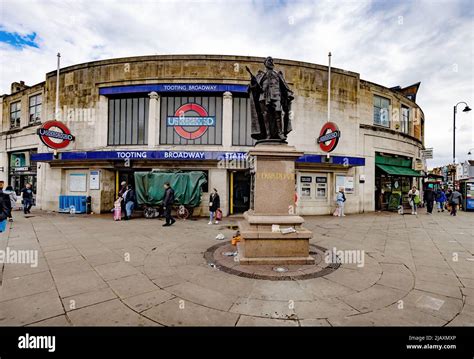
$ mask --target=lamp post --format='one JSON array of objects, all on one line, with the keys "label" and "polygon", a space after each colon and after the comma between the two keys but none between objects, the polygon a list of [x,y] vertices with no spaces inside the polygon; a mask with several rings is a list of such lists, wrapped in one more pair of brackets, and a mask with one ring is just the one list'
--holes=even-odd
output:
[{"label": "lamp post", "polygon": [[455,136],[456,124],[456,120],[457,106],[460,104],[464,104],[465,106],[465,107],[462,112],[467,112],[471,111],[471,109],[467,104],[466,102],[459,102],[454,106],[453,115],[453,164],[457,163],[456,162],[455,151]]}]

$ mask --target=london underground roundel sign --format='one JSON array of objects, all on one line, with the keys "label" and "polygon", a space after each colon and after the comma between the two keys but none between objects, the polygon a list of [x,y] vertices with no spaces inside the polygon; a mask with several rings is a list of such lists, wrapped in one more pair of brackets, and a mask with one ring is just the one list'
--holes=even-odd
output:
[{"label": "london underground roundel sign", "polygon": [[336,124],[332,122],[326,122],[323,126],[320,132],[319,139],[318,137],[317,142],[322,150],[326,152],[330,152],[334,150],[338,143],[341,134]]},{"label": "london underground roundel sign", "polygon": [[74,141],[75,137],[71,133],[67,126],[63,123],[55,120],[51,120],[44,123],[42,127],[37,130],[37,134],[38,134],[42,142],[48,147],[54,149],[61,149],[67,147],[71,141]]},{"label": "london underground roundel sign", "polygon": [[[214,127],[216,124],[216,120],[215,116],[209,116],[205,108],[196,103],[188,103],[179,107],[175,112],[174,116],[167,116],[167,127],[173,127],[176,133],[182,138],[190,140],[194,140],[205,134],[209,127]],[[197,113],[199,116],[191,115],[185,115],[188,113]]]}]

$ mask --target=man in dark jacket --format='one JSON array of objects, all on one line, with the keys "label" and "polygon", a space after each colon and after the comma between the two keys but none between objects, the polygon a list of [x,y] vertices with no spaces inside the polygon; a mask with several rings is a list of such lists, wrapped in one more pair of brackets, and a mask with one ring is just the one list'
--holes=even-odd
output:
[{"label": "man in dark jacket", "polygon": [[174,190],[173,190],[170,185],[169,182],[164,183],[165,193],[163,201],[163,205],[164,213],[166,219],[166,223],[162,225],[164,226],[170,226],[175,223],[175,219],[171,216],[171,210],[175,200]]},{"label": "man in dark jacket", "polygon": [[136,197],[135,192],[131,185],[128,185],[126,191],[123,193],[122,198],[123,196],[123,201],[122,201],[125,205],[125,220],[127,220],[131,219],[132,213],[133,213],[134,205],[136,201]]},{"label": "man in dark jacket", "polygon": [[436,195],[432,188],[431,187],[427,187],[424,193],[424,201],[426,202],[427,206],[427,214],[432,214],[433,207]]},{"label": "man in dark jacket", "polygon": [[0,223],[2,223],[2,225],[0,225],[0,232],[4,231],[4,227],[5,223],[2,222],[6,221],[12,209],[11,206],[10,196],[4,193],[3,192],[3,184],[1,184],[0,187]]},{"label": "man in dark jacket", "polygon": [[454,190],[450,195],[448,198],[448,200],[451,206],[451,211],[450,215],[455,216],[457,215],[457,209],[459,205],[460,205],[462,200],[462,196],[461,194],[458,190],[454,189]]},{"label": "man in dark jacket", "polygon": [[24,214],[29,214],[33,203],[33,192],[32,187],[30,183],[27,183],[24,189],[21,189]]}]

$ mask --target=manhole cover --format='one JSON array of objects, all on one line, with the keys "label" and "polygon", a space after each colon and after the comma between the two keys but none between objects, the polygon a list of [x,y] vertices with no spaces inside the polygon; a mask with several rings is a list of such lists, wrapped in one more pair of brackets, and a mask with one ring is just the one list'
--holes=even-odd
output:
[{"label": "manhole cover", "polygon": [[274,271],[279,273],[283,273],[288,271],[288,268],[282,267],[274,267],[273,270]]}]

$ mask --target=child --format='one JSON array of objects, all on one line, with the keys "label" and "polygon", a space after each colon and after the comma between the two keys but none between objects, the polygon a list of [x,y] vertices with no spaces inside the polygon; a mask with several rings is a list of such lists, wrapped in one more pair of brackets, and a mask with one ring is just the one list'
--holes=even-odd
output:
[{"label": "child", "polygon": [[123,197],[119,197],[114,203],[114,220],[117,221],[121,221],[122,215],[122,208],[121,203],[123,199],[121,198]]}]

